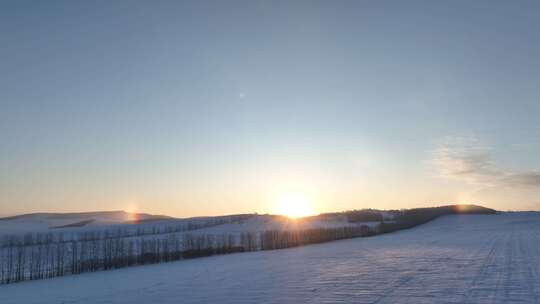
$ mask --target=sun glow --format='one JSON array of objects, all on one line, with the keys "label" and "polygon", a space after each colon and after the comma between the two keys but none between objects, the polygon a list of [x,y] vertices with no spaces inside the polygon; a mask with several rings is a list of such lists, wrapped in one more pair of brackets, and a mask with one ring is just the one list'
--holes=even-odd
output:
[{"label": "sun glow", "polygon": [[291,218],[295,218],[313,215],[314,211],[312,206],[307,198],[303,194],[299,193],[286,193],[278,198],[275,204],[275,213],[287,216]]},{"label": "sun glow", "polygon": [[137,211],[137,206],[134,204],[130,204],[124,208],[124,210],[127,214],[126,215],[126,220],[131,221],[136,221],[138,220]]}]

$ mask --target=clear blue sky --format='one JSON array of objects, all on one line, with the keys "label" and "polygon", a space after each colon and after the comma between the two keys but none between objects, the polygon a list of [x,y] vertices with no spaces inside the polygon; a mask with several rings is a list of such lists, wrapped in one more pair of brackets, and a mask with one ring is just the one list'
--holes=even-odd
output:
[{"label": "clear blue sky", "polygon": [[359,208],[401,208],[451,202],[472,202],[503,209],[540,209],[540,197],[540,3],[536,1],[0,1],[0,213],[128,209],[181,216],[246,212],[269,212],[281,193],[302,193],[317,212]]}]

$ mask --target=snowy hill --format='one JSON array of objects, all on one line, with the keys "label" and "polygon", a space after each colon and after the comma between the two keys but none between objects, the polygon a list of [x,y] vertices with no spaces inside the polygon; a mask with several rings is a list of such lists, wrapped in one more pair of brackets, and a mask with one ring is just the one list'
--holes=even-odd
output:
[{"label": "snowy hill", "polygon": [[130,303],[224,303],[363,303],[537,303],[540,290],[540,213],[501,213],[494,215],[456,215],[444,216],[424,225],[415,228],[370,238],[359,238],[281,250],[243,253],[102,272],[9,285],[0,286],[0,304],[35,303]]},{"label": "snowy hill", "polygon": [[144,221],[172,219],[171,217],[159,215],[154,215],[142,213],[131,213],[123,211],[105,211],[101,212],[64,213],[38,213],[26,214],[8,217],[0,218],[0,234],[19,233],[45,231],[51,228],[61,228],[110,225],[129,223],[137,221]]}]

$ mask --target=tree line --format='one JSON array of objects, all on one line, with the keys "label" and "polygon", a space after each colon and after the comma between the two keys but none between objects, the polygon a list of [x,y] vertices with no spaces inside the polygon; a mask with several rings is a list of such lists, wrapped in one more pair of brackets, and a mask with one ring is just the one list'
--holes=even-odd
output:
[{"label": "tree line", "polygon": [[52,242],[49,237],[44,241],[32,241],[33,246],[29,246],[22,242],[13,244],[0,250],[0,284],[5,284],[29,280],[34,280],[64,276],[68,274],[76,274],[122,268],[131,266],[167,262],[229,253],[278,249],[374,234],[376,231],[366,226],[358,227],[327,228],[287,231],[244,232],[239,234],[193,234],[189,233],[179,234],[171,234],[164,238],[93,238],[88,240],[78,241],[73,240],[66,242],[62,240],[62,234],[58,235],[59,240]]},{"label": "tree line", "polygon": [[379,233],[388,233],[404,229],[408,229],[431,221],[441,216],[455,214],[492,214],[496,213],[496,210],[474,205],[447,205],[447,206],[420,208],[401,210],[395,221],[388,222],[381,222],[379,226]]},{"label": "tree line", "polygon": [[189,258],[218,254],[223,254],[248,250],[256,250],[256,246],[240,245],[239,241],[236,236],[231,234],[215,235],[195,235],[188,233],[184,234],[171,234],[164,238],[107,238],[64,242],[60,233],[60,242],[33,242],[37,245],[30,246],[20,243],[0,249],[0,285],[28,280],[35,280],[63,276],[67,274],[76,274],[121,268],[130,266],[166,262]]}]

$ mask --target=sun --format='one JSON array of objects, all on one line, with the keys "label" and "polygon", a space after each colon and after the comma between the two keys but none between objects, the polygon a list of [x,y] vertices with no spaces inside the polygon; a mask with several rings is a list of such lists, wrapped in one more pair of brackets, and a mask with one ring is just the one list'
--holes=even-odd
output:
[{"label": "sun", "polygon": [[296,218],[308,216],[315,214],[312,206],[308,200],[303,194],[299,193],[287,193],[280,196],[277,200],[275,204],[275,213],[287,216],[291,218]]}]

